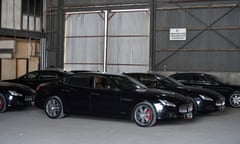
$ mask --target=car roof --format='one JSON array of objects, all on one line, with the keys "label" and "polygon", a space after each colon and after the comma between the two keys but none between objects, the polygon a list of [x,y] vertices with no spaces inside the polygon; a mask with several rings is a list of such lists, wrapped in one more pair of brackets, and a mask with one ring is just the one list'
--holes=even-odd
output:
[{"label": "car roof", "polygon": [[92,75],[92,76],[96,75],[109,76],[127,76],[120,73],[115,73],[101,72],[80,72],[82,73],[77,73],[73,74],[73,76],[76,75]]},{"label": "car roof", "polygon": [[170,75],[173,76],[199,76],[210,75],[205,73],[201,73],[195,72],[197,73],[190,72],[192,73],[177,73]]}]

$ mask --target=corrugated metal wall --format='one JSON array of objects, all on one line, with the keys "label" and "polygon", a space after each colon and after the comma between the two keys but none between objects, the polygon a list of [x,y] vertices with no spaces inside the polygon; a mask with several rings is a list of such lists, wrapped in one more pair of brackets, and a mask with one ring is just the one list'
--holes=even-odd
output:
[{"label": "corrugated metal wall", "polygon": [[[66,15],[65,29],[64,70],[94,70],[112,72],[142,71],[149,70],[149,18],[149,10],[133,10],[109,11],[92,11],[94,12],[89,11],[77,13],[71,13]],[[107,20],[104,18],[107,17]]]},{"label": "corrugated metal wall", "polygon": [[[169,71],[208,71],[231,72],[240,72],[240,43],[239,39],[240,31],[240,11],[239,0],[166,0],[91,0],[87,1],[83,0],[78,1],[72,0],[66,0],[62,2],[54,0],[48,0],[48,31],[47,35],[48,39],[48,47],[47,51],[49,59],[48,62],[48,66],[63,67],[63,54],[64,56],[63,43],[61,46],[61,36],[59,30],[60,29],[65,27],[59,27],[58,24],[61,19],[59,13],[102,10],[126,9],[149,8],[151,12],[150,17],[150,42],[148,48],[150,52],[149,66],[151,70],[160,71],[166,70]],[[169,32],[170,28],[186,28],[186,40],[170,40]],[[64,11],[60,11],[61,7]],[[116,38],[120,40],[120,37]]]},{"label": "corrugated metal wall", "polygon": [[[208,71],[231,72],[236,72],[240,71],[240,42],[239,38],[240,34],[240,12],[239,1],[202,1],[196,2],[190,1],[166,2],[158,1],[156,8],[156,39],[155,48],[153,54],[154,62],[154,70],[181,71]],[[184,41],[173,41],[169,40],[169,28],[187,28],[187,34],[186,32],[187,39]]]}]

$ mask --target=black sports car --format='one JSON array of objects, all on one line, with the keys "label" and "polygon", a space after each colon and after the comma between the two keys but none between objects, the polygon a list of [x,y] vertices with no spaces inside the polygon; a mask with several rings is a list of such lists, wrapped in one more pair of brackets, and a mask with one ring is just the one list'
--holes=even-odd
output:
[{"label": "black sports car", "polygon": [[4,112],[8,109],[7,108],[15,106],[24,106],[32,103],[33,102],[34,102],[35,91],[28,87],[20,84],[11,83],[7,82],[0,82],[0,112]]},{"label": "black sports car", "polygon": [[200,112],[220,111],[224,109],[225,107],[225,98],[220,94],[214,91],[208,89],[192,87],[190,86],[186,86],[169,77],[164,76],[156,73],[124,73],[127,75],[131,76],[135,78],[150,88],[155,88],[177,92],[181,94],[189,97],[193,99],[194,100],[195,108],[195,113]]},{"label": "black sports car", "polygon": [[124,75],[111,74],[94,72],[87,72],[72,75],[63,81],[54,82],[43,84],[39,87],[35,101],[36,106],[44,108],[48,117],[53,118],[59,118],[64,116],[64,114],[77,113],[99,114],[115,116],[130,116],[135,121],[137,125],[145,127],[153,125],[160,119],[183,117],[188,119],[192,118],[193,105],[191,99],[185,97],[177,93],[153,89],[149,89],[134,79]]},{"label": "black sports car", "polygon": [[42,83],[48,82],[61,79],[69,75],[69,74],[73,74],[70,72],[66,72],[55,70],[40,70],[36,71],[33,71],[26,74],[16,79],[9,80],[5,80],[5,81],[10,82],[23,84],[28,86],[35,90],[36,90],[37,86]]},{"label": "black sports car", "polygon": [[225,96],[226,100],[226,104],[231,106],[235,108],[240,108],[240,86],[238,85],[234,85],[225,83],[220,80],[216,77],[212,75],[203,73],[177,73],[170,76],[172,77],[185,85],[198,86],[214,90],[220,93]]}]

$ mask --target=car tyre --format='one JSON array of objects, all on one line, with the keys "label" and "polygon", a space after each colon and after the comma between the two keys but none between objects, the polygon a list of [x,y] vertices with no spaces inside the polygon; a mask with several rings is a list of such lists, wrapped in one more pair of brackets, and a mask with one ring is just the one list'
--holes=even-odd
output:
[{"label": "car tyre", "polygon": [[2,113],[6,111],[7,107],[7,102],[5,97],[1,94],[0,95],[0,113]]},{"label": "car tyre", "polygon": [[232,93],[229,98],[229,102],[230,106],[236,108],[240,108],[240,91],[236,91]]},{"label": "car tyre", "polygon": [[147,102],[143,102],[139,103],[135,106],[133,110],[132,117],[135,122],[138,126],[145,127],[150,127],[156,124],[157,120],[157,118],[156,111],[154,107],[151,103]]},{"label": "car tyre", "polygon": [[63,106],[62,100],[60,98],[56,96],[51,96],[53,97],[48,98],[45,103],[45,112],[48,117],[53,119],[60,118],[64,117],[65,116]]}]

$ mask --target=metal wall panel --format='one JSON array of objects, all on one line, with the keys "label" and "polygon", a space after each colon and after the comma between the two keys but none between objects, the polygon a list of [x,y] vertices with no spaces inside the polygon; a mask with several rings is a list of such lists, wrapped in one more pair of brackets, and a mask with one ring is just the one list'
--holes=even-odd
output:
[{"label": "metal wall panel", "polygon": [[[111,72],[118,72],[129,71],[139,69],[137,70],[145,71],[149,69],[149,15],[148,11],[144,10],[145,11],[117,12],[113,12],[108,15],[109,17],[108,22],[109,24],[107,37],[107,51],[106,55],[107,59],[106,63],[107,67],[106,71]],[[64,70],[72,70],[76,69],[81,70],[95,70],[104,71],[104,30],[105,28],[103,18],[104,20],[104,16],[102,12],[91,12],[87,13],[83,12],[78,14],[70,14],[66,16],[65,31],[65,48],[64,53],[65,57],[64,62]]]},{"label": "metal wall panel", "polygon": [[64,69],[67,70],[97,70],[102,71],[103,69],[103,48],[104,22],[101,16],[102,16],[102,12],[91,12],[93,13],[88,13],[72,14],[66,15],[65,24],[65,38],[64,61]]},{"label": "metal wall panel", "polygon": [[[154,57],[153,61],[155,61],[154,70],[183,71],[208,71],[231,72],[236,72],[240,71],[240,60],[239,62],[240,44],[239,38],[240,32],[240,12],[239,1],[221,1],[217,2],[207,1],[201,2],[185,1],[165,2],[158,0],[158,5],[156,9],[156,26],[155,30],[156,34],[156,39],[154,51]],[[169,28],[187,28],[187,41],[175,41],[169,40]]]},{"label": "metal wall panel", "polygon": [[84,6],[89,5],[87,6],[92,5],[96,6],[110,4],[112,5],[115,4],[122,4],[120,3],[125,4],[129,3],[138,4],[148,2],[151,0],[78,0],[80,1],[72,0],[65,0],[64,3],[66,5],[77,6],[82,5],[80,6],[86,5]]},{"label": "metal wall panel", "polygon": [[148,9],[143,11],[121,12],[112,13],[115,14],[111,18],[109,22],[109,30],[108,57],[107,61],[110,66],[107,71],[114,72],[118,72],[141,71],[145,71],[149,70],[149,29],[150,31],[149,25],[150,15]]},{"label": "metal wall panel", "polygon": [[4,28],[12,29],[16,29],[20,30],[21,26],[21,14],[22,10],[21,9],[21,5],[22,1],[20,0],[2,0],[1,9],[1,27]]}]

